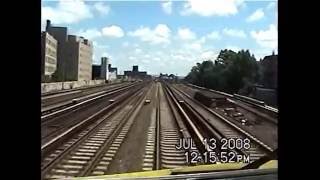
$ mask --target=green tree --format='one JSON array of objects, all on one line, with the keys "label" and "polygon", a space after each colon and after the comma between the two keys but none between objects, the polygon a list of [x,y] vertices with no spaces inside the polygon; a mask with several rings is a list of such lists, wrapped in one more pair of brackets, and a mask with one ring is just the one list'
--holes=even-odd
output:
[{"label": "green tree", "polygon": [[186,78],[186,80],[194,84],[230,93],[237,93],[240,89],[244,88],[249,89],[249,87],[259,80],[259,71],[258,66],[256,61],[255,56],[250,54],[249,50],[242,50],[237,53],[231,50],[224,49],[226,50],[221,50],[219,54],[214,63],[211,61],[204,61],[201,63],[197,63],[191,70],[191,71]]}]

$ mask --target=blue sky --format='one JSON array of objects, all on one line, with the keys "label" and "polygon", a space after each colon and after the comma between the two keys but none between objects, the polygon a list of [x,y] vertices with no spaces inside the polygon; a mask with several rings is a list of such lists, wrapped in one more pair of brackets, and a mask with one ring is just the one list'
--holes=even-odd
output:
[{"label": "blue sky", "polygon": [[68,0],[42,0],[42,30],[44,30],[46,19],[50,19],[53,25],[68,27],[68,33],[83,36],[94,42],[94,49],[93,64],[99,64],[102,56],[109,56],[112,66],[118,67],[120,74],[125,70],[131,70],[133,65],[139,65],[139,70],[148,71],[149,74],[172,73],[185,76],[196,63],[204,60],[215,59],[221,49],[231,49],[236,51],[242,49],[248,49],[259,59],[271,54],[274,49],[277,53],[277,1],[247,0],[201,0],[167,1],[110,1],[102,0],[98,1]]}]

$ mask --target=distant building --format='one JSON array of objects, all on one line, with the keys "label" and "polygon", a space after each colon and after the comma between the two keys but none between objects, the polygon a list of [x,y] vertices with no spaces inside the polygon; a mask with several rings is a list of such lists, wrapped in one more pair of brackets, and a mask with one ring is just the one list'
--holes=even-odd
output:
[{"label": "distant building", "polygon": [[108,58],[106,57],[102,57],[101,60],[101,71],[100,75],[102,79],[109,80],[108,64]]},{"label": "distant building", "polygon": [[125,79],[125,75],[117,75],[117,79]]},{"label": "distant building", "polygon": [[42,32],[41,35],[41,73],[42,81],[50,81],[51,78],[54,72],[56,71],[57,67],[57,40],[47,32]]},{"label": "distant building", "polygon": [[262,71],[262,85],[266,88],[277,89],[277,83],[278,85],[277,79],[278,81],[278,55],[273,55],[275,54],[268,56],[263,57],[265,58],[258,63],[260,63],[260,67]]},{"label": "distant building", "polygon": [[117,79],[117,68],[113,67],[112,68],[110,63],[108,66],[109,78],[109,80],[113,80]]},{"label": "distant building", "polygon": [[138,66],[136,64],[134,67],[133,65],[133,70],[131,71],[136,72],[140,72],[138,70]]},{"label": "distant building", "polygon": [[[108,80],[112,80],[110,81],[117,79],[117,68],[113,67],[111,67],[111,64],[108,64],[108,68],[105,68],[107,63],[106,59],[104,58],[102,58],[101,65],[92,65],[92,79],[106,79],[107,75],[108,76]],[[108,72],[108,74],[105,73]]]},{"label": "distant building", "polygon": [[138,70],[138,66],[133,66],[133,70],[131,71],[124,71],[124,75],[126,76],[130,79],[141,79],[150,78],[150,76],[146,74],[148,73],[144,71],[140,72]]},{"label": "distant building", "polygon": [[68,35],[67,50],[65,55],[64,53],[64,59],[68,62],[66,63],[65,76],[66,80],[77,80],[75,81],[84,80],[91,80],[92,70],[92,64],[93,46],[91,42],[86,39],[72,35]]},{"label": "distant building", "polygon": [[101,65],[92,65],[92,79],[95,80],[102,79],[101,76]]},{"label": "distant building", "polygon": [[67,28],[65,27],[55,27],[51,26],[51,24],[50,20],[47,20],[46,28],[46,32],[47,32],[53,36],[57,41],[58,42],[57,47],[57,80],[60,81],[64,81],[65,78],[64,77],[65,62],[67,61],[63,60],[63,55],[66,53],[64,52],[66,49],[66,43],[68,38],[67,35]]},{"label": "distant building", "polygon": [[171,80],[175,78],[175,75],[173,74],[167,75],[169,74],[164,74],[160,73],[159,78],[162,79],[167,79]]},{"label": "distant building", "polygon": [[91,80],[92,72],[92,63],[93,47],[92,43],[88,40],[74,35],[68,35],[66,27],[55,27],[51,26],[49,19],[47,21],[46,31],[54,37],[58,41],[57,56],[57,73],[59,80],[64,81],[72,81],[87,80]]}]

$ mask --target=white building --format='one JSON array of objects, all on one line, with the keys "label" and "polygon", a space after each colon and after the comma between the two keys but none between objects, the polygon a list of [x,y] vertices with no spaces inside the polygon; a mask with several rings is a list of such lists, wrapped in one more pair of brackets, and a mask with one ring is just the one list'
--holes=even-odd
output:
[{"label": "white building", "polygon": [[42,32],[41,36],[42,40],[42,49],[41,68],[41,72],[43,76],[49,76],[49,77],[56,71],[57,67],[57,40],[47,32]]}]

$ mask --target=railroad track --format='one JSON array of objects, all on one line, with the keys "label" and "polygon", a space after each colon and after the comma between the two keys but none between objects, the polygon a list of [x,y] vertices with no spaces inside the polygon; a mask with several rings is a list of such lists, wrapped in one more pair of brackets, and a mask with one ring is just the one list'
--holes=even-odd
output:
[{"label": "railroad track", "polygon": [[[246,156],[250,156],[250,160],[251,162],[271,153],[273,149],[265,144],[257,138],[245,131],[226,119],[222,116],[201,104],[195,101],[188,95],[175,88],[168,86],[171,90],[177,99],[178,98],[182,102],[182,106],[187,113],[192,117],[193,115],[193,120],[197,120],[197,124],[198,126],[202,123],[211,129],[209,132],[211,135],[209,134],[205,136],[209,138],[214,137],[218,142],[220,138],[221,139],[232,139],[234,140],[241,139],[240,142],[246,139],[250,139],[250,148],[246,149],[238,149],[240,150],[235,149],[237,154],[242,154]],[[205,115],[203,110],[208,111]],[[202,109],[201,113],[198,109]]]},{"label": "railroad track", "polygon": [[[278,128],[277,123],[277,118],[269,115],[271,114],[264,113],[253,107],[240,102],[241,101],[232,100],[228,97],[223,104],[217,105],[214,107],[206,107],[222,116],[229,121],[233,123],[242,129],[254,135],[273,149],[277,148],[278,137],[277,128]],[[194,94],[196,90],[190,87],[186,86],[182,86],[174,84],[173,87],[175,87],[181,91],[194,99]],[[195,100],[199,103],[200,101]]]},{"label": "railroad track", "polygon": [[148,137],[143,161],[142,170],[146,171],[181,167],[189,164],[186,162],[185,151],[177,150],[175,145],[178,145],[179,139],[185,138],[189,138],[190,136],[175,106],[169,96],[160,83],[157,83],[156,102],[156,111],[155,118],[151,119],[151,120],[147,135]]},{"label": "railroad track", "polygon": [[42,106],[41,111],[41,119],[44,120],[57,115],[74,109],[80,107],[93,101],[97,99],[105,97],[105,96],[113,94],[115,92],[123,90],[134,86],[136,84],[128,84],[130,85],[125,85],[117,87],[108,87],[107,89],[103,88],[104,89],[99,89],[91,93],[86,93],[82,96],[81,97],[78,95],[71,99],[68,96],[68,99],[61,99],[66,101],[61,102],[61,100],[57,102],[54,103],[56,104],[51,104],[47,106]]},{"label": "railroad track", "polygon": [[[104,114],[109,113],[111,113],[119,109],[119,105],[128,98],[129,98],[137,92],[141,88],[137,88],[135,89],[131,89],[131,91],[126,92],[122,94],[121,94],[113,99],[114,101],[115,102],[111,103],[102,104],[100,109],[99,109],[93,113],[81,118],[77,119],[79,121],[73,122],[67,122],[60,124],[61,130],[60,128],[61,133],[57,132],[51,133],[52,134],[57,134],[57,136],[53,138],[46,141],[49,138],[50,134],[49,132],[45,132],[47,136],[43,135],[42,136],[42,152],[47,153],[50,146],[54,146],[57,144],[61,143],[65,140],[67,136],[70,137],[75,134],[78,133],[79,130],[83,130],[83,126],[84,127],[91,124],[98,123],[99,118],[101,118]],[[46,131],[48,129],[42,129],[42,133]],[[62,119],[62,121],[67,121],[67,119]],[[68,123],[71,124],[68,128]]]},{"label": "railroad track", "polygon": [[[78,108],[69,111],[69,110],[63,113],[56,116],[52,116],[52,118],[47,119],[41,123],[42,136],[42,143],[45,143],[49,141],[53,138],[62,133],[76,124],[82,121],[87,118],[92,119],[91,115],[97,112],[104,111],[105,107],[110,105],[114,103],[113,101],[117,102],[129,97],[134,92],[143,86],[142,84],[130,88],[128,92],[128,88],[115,91],[105,95],[104,97],[93,97],[96,99],[91,99],[90,103],[84,104],[83,106],[79,105]],[[112,99],[112,101],[107,101]]]},{"label": "railroad track", "polygon": [[130,128],[136,115],[141,107],[146,93],[147,89],[146,87],[141,91],[139,91],[134,95],[124,101],[121,106],[117,106],[117,110],[109,113],[98,121],[93,127],[83,131],[60,147],[56,149],[56,151],[43,158],[42,174],[42,178],[46,179],[67,177],[84,176],[102,174],[104,174],[108,166],[112,160]]},{"label": "railroad track", "polygon": [[[164,91],[158,85],[156,118],[152,119],[149,127],[147,144],[146,147],[142,169],[145,171],[180,167],[188,165],[194,165],[210,163],[233,162],[231,161],[223,161],[222,156],[217,156],[217,162],[208,162],[203,155],[207,152],[213,151],[203,142],[203,138],[228,139],[247,139],[251,141],[250,145],[251,147],[245,150],[243,149],[236,150],[230,149],[225,150],[225,153],[233,152],[235,154],[249,157],[245,163],[252,162],[272,152],[272,149],[264,147],[265,145],[261,142],[253,137],[249,137],[241,131],[240,132],[228,124],[224,124],[225,128],[223,129],[217,129],[209,123],[207,119],[202,116],[194,107],[187,102],[183,94],[165,84]],[[176,147],[180,139],[189,139],[187,138],[194,140],[195,149],[182,149],[178,150]],[[193,161],[191,161],[193,151],[194,152],[198,153],[200,158]],[[221,143],[217,143],[220,147],[215,150],[217,154],[222,153],[219,149],[222,145]],[[172,118],[164,117],[160,115],[172,114]],[[245,158],[238,161],[240,162],[244,162]]]},{"label": "railroad track", "polygon": [[[199,154],[209,150],[208,147],[203,145],[203,138],[207,136],[212,136],[213,129],[208,127],[204,122],[199,121],[195,122],[196,118],[190,111],[190,109],[186,109],[181,103],[179,99],[174,94],[166,85],[162,89],[160,83],[158,84],[158,89],[156,118],[151,121],[148,133],[148,140],[144,157],[143,166],[143,171],[174,168],[190,165],[196,165],[205,163],[203,159],[197,160],[197,162],[188,161],[191,157],[190,153],[195,152]],[[179,140],[193,139],[195,141],[193,149],[189,148],[185,149],[178,149]],[[169,116],[170,113],[173,116]]]},{"label": "railroad track", "polygon": [[[44,145],[42,148],[42,179],[61,178],[101,175],[112,173],[118,167],[117,163],[122,164],[119,166],[131,166],[127,164],[138,166],[141,161],[141,169],[145,171],[180,167],[184,166],[211,163],[219,163],[224,161],[219,155],[217,162],[208,162],[203,154],[209,152],[221,153],[220,149],[222,144],[217,142],[217,147],[214,151],[208,147],[203,140],[205,138],[214,138],[218,140],[223,138],[244,139],[249,139],[251,148],[247,149],[227,149],[226,153],[235,152],[238,154],[250,156],[250,163],[269,153],[273,150],[254,137],[227,121],[223,117],[198,103],[186,94],[167,84],[161,83],[152,84],[150,89],[150,84],[130,97],[113,103],[114,107],[104,111],[94,122],[79,124],[78,130],[74,130],[72,134],[64,134],[51,145]],[[131,154],[123,150],[131,147],[133,142],[138,144],[133,147],[142,146],[143,154],[137,158],[142,158],[136,162],[132,162],[120,161],[136,158],[130,158]],[[176,147],[180,139],[191,139],[194,141],[195,149],[184,149],[178,150]],[[140,132],[147,135],[144,143],[138,137],[134,142],[132,136]],[[201,158],[195,162],[192,162],[193,157],[192,152],[198,153]],[[152,104],[142,106],[150,99]],[[134,149],[136,154],[141,151],[137,149]],[[151,124],[142,127],[147,122]],[[125,167],[123,171],[129,172]],[[151,115],[143,115],[148,112]],[[154,92],[151,97],[150,92]]]}]

